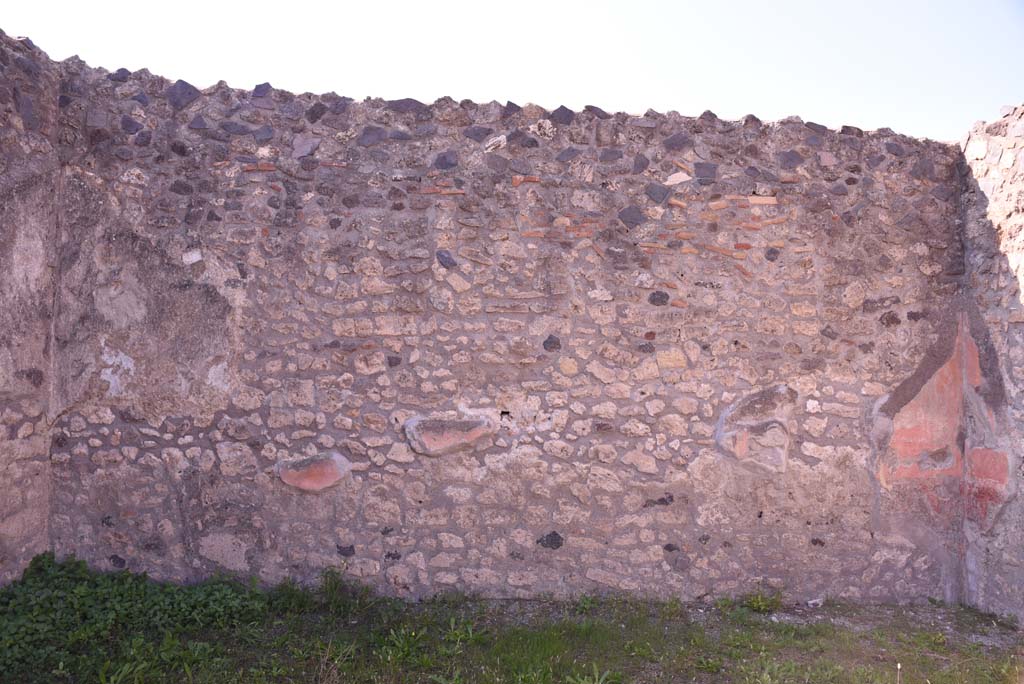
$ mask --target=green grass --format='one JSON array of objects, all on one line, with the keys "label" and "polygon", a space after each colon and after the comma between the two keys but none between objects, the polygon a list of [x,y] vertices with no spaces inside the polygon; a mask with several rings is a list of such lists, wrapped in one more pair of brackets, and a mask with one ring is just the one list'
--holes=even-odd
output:
[{"label": "green grass", "polygon": [[914,609],[832,603],[816,611],[786,609],[780,597],[758,594],[701,605],[645,601],[627,597],[582,596],[573,601],[486,601],[452,594],[412,604],[380,596],[330,571],[314,590],[288,582],[266,591],[223,578],[188,587],[159,584],[129,573],[97,574],[76,560],[58,562],[46,554],[35,559],[20,580],[0,590],[0,682],[26,684],[52,682],[116,684],[310,682],[317,684],[605,684],[690,682],[748,684],[887,684],[896,682],[896,663],[901,663],[904,684],[1017,684],[1021,677],[1019,636],[1013,623],[969,609],[935,604]]}]

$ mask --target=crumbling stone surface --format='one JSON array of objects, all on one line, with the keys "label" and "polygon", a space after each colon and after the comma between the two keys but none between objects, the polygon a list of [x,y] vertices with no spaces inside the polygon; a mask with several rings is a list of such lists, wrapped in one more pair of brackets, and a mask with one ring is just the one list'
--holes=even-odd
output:
[{"label": "crumbling stone surface", "polygon": [[716,433],[716,441],[720,447],[742,461],[780,473],[785,471],[790,449],[790,436],[795,427],[792,419],[798,394],[795,390],[785,385],[779,385],[756,392],[729,406],[722,413]]},{"label": "crumbling stone surface", "polygon": [[[932,595],[1021,608],[1018,532],[1019,454],[1003,436],[1018,414],[1011,280],[977,244],[986,239],[978,193],[966,195],[960,148],[880,131],[834,130],[793,118],[774,123],[650,112],[642,116],[508,103],[385,101],[286,92],[265,83],[248,92],[220,84],[204,90],[147,73],[93,69],[76,59],[54,64],[34,45],[0,36],[0,266],[0,479],[17,496],[0,502],[0,579],[10,578],[37,549],[76,554],[101,567],[127,567],[181,582],[228,570],[272,581],[311,578],[330,566],[394,595],[419,596],[456,588],[498,597],[614,590],[688,599],[775,586],[794,598],[911,599]],[[1011,123],[967,150],[969,166],[1009,180],[992,189],[1017,227],[1019,162],[991,161],[996,138],[1004,151],[1021,139]]]}]

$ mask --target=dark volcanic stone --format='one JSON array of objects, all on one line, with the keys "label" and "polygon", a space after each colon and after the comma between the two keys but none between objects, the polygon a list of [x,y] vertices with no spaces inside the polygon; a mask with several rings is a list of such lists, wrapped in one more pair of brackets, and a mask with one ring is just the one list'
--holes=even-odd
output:
[{"label": "dark volcanic stone", "polygon": [[193,193],[193,187],[188,183],[179,179],[172,183],[169,189],[173,193],[181,195],[189,195]]},{"label": "dark volcanic stone", "polygon": [[389,110],[402,114],[414,114],[418,116],[429,111],[429,107],[423,103],[411,98],[403,98],[401,99],[388,101],[386,105]]},{"label": "dark volcanic stone", "polygon": [[649,508],[655,506],[668,506],[674,503],[675,499],[673,494],[666,492],[662,496],[655,499],[647,499],[643,505],[643,508]]},{"label": "dark volcanic stone", "polygon": [[910,172],[911,177],[920,180],[936,180],[935,169],[933,161],[925,156],[916,161]]},{"label": "dark volcanic stone", "polygon": [[800,153],[794,150],[788,150],[776,154],[780,167],[785,170],[791,170],[795,169],[803,163],[804,159]]},{"label": "dark volcanic stone", "polygon": [[199,98],[201,94],[199,90],[185,81],[179,79],[165,91],[165,97],[174,109],[179,110],[184,108]]},{"label": "dark volcanic stone", "polygon": [[35,78],[39,76],[41,72],[41,69],[37,63],[31,59],[20,55],[19,55],[14,58],[15,64],[30,77]]},{"label": "dark volcanic stone", "polygon": [[107,76],[108,80],[116,82],[127,82],[131,74],[131,72],[125,68],[120,68]]},{"label": "dark volcanic stone", "polygon": [[188,125],[188,129],[199,130],[205,130],[209,129],[209,125],[207,121],[201,115],[197,114],[190,122]]},{"label": "dark volcanic stone", "polygon": [[696,162],[694,165],[695,177],[705,179],[712,179],[716,178],[718,165],[713,163],[705,162]]},{"label": "dark volcanic stone", "polygon": [[606,112],[602,109],[596,106],[590,105],[585,106],[585,111],[589,112],[595,116],[599,119],[605,120],[611,118],[612,115]]},{"label": "dark volcanic stone", "polygon": [[600,151],[599,160],[601,162],[611,162],[619,160],[623,157],[623,151],[616,149],[604,149]]},{"label": "dark volcanic stone", "polygon": [[828,128],[820,124],[812,122],[807,122],[803,125],[815,133],[819,135],[823,135],[828,132]]},{"label": "dark volcanic stone", "polygon": [[555,123],[562,125],[567,125],[572,123],[575,117],[575,113],[564,106],[560,106],[550,114],[548,118]]},{"label": "dark volcanic stone", "polygon": [[774,262],[779,258],[780,254],[780,249],[773,247],[769,247],[765,252],[765,259],[770,262]]},{"label": "dark volcanic stone", "polygon": [[252,94],[253,97],[264,97],[270,94],[272,90],[272,86],[268,83],[264,82],[266,83],[259,84],[253,89]]},{"label": "dark volcanic stone", "polygon": [[642,224],[646,218],[641,208],[635,205],[631,205],[619,211],[618,216],[619,220],[630,229],[634,228]]},{"label": "dark volcanic stone", "polygon": [[560,162],[566,162],[570,161],[575,158],[580,154],[580,150],[577,148],[571,147],[563,150],[556,156],[556,160]]},{"label": "dark volcanic stone", "polygon": [[143,92],[138,92],[140,93],[135,94],[131,99],[138,102],[144,106],[149,105],[149,99],[147,95]]},{"label": "dark volcanic stone", "polygon": [[903,147],[897,143],[891,142],[886,142],[885,147],[888,152],[894,156],[901,157],[905,155],[906,153]]},{"label": "dark volcanic stone", "polygon": [[545,350],[549,352],[557,351],[561,349],[561,343],[559,338],[551,333],[543,342],[542,345]]},{"label": "dark volcanic stone", "polygon": [[21,376],[31,383],[34,387],[39,388],[42,384],[44,377],[44,372],[37,368],[32,368],[19,371],[15,375]]},{"label": "dark volcanic stone", "polygon": [[348,107],[354,100],[348,97],[340,97],[330,103],[330,111],[335,114],[341,114],[347,111]]},{"label": "dark volcanic stone", "polygon": [[232,121],[222,121],[219,125],[222,130],[232,135],[247,135],[251,133],[251,129],[247,126],[238,122]]},{"label": "dark volcanic stone", "polygon": [[881,324],[886,327],[890,327],[900,325],[901,321],[900,316],[896,313],[892,311],[887,311],[879,319]]},{"label": "dark volcanic stone", "polygon": [[327,106],[321,102],[317,102],[309,108],[305,113],[305,119],[311,123],[315,123],[321,119],[322,117],[328,110]]},{"label": "dark volcanic stone", "polygon": [[435,158],[433,166],[438,169],[445,170],[454,168],[458,166],[458,156],[456,151],[452,150],[448,150],[440,154]]},{"label": "dark volcanic stone", "polygon": [[671,188],[658,183],[648,183],[645,188],[645,193],[647,197],[657,204],[661,204],[670,196],[672,192]]},{"label": "dark volcanic stone", "polygon": [[273,138],[274,132],[273,128],[270,126],[265,124],[252,132],[255,142],[268,142]]},{"label": "dark volcanic stone", "polygon": [[495,130],[491,128],[482,126],[470,126],[463,130],[464,136],[476,142],[481,143],[489,137]]},{"label": "dark volcanic stone", "polygon": [[670,299],[668,293],[661,291],[654,291],[649,295],[648,300],[649,303],[655,306],[663,306],[667,305]]},{"label": "dark volcanic stone", "polygon": [[447,269],[451,269],[456,267],[458,263],[449,250],[444,249],[440,249],[435,252],[436,259],[441,266]]},{"label": "dark volcanic stone", "polygon": [[861,308],[864,313],[873,313],[893,306],[901,303],[901,298],[895,295],[870,299],[865,299],[862,303]]},{"label": "dark volcanic stone", "polygon": [[25,127],[30,130],[37,130],[39,126],[39,121],[35,111],[33,100],[26,93],[18,93],[16,104],[20,118],[21,117]]},{"label": "dark volcanic stone", "polygon": [[650,163],[648,158],[642,154],[638,154],[634,159],[633,170],[632,172],[635,174],[641,173],[647,169]]},{"label": "dark volcanic stone", "polygon": [[142,124],[127,115],[122,115],[120,123],[122,130],[129,134],[134,134],[143,128]]},{"label": "dark volcanic stone", "polygon": [[504,107],[502,111],[501,118],[504,119],[514,115],[521,111],[522,109],[518,104],[508,101]]},{"label": "dark volcanic stone", "polygon": [[354,545],[348,545],[344,546],[340,544],[336,544],[336,549],[339,556],[345,557],[349,557],[354,556],[355,552]]},{"label": "dark volcanic stone", "polygon": [[563,537],[555,531],[552,531],[535,541],[541,547],[554,550],[559,548],[563,545],[564,541]]},{"label": "dark volcanic stone", "polygon": [[693,141],[687,134],[680,132],[670,136],[663,141],[663,146],[670,151],[680,151],[688,147],[692,146]]},{"label": "dark volcanic stone", "polygon": [[148,130],[141,130],[135,137],[133,141],[134,145],[140,147],[144,147],[148,146],[151,142],[152,138],[152,132]]},{"label": "dark volcanic stone", "polygon": [[387,138],[387,131],[380,127],[370,125],[364,127],[356,141],[358,145],[366,147],[380,143]]}]

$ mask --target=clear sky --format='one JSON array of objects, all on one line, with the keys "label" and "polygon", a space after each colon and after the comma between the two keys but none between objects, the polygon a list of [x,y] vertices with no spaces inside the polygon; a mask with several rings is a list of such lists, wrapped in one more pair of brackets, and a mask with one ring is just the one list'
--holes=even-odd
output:
[{"label": "clear sky", "polygon": [[446,94],[458,100],[533,102],[552,109],[562,104],[576,110],[587,104],[641,114],[649,108],[695,116],[708,109],[729,120],[752,113],[767,121],[795,115],[833,127],[848,123],[867,129],[888,127],[902,133],[949,141],[959,140],[975,121],[996,119],[1000,106],[1024,102],[1024,0],[734,0],[730,1],[564,0],[493,2],[486,0],[395,0],[314,2],[249,0],[162,1],[42,0],[35,2],[8,2],[0,13],[0,27],[10,35],[26,35],[56,60],[77,54],[94,67],[143,69],[204,88],[220,80],[244,89],[264,81],[293,92],[335,92],[352,97],[416,98],[429,103]]}]

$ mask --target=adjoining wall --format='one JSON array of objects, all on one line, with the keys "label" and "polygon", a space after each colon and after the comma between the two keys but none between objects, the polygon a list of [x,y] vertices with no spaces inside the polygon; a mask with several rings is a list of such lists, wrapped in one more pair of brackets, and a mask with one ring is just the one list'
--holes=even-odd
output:
[{"label": "adjoining wall", "polygon": [[[227,569],[271,582],[336,567],[385,591],[414,597],[454,588],[500,597],[616,590],[687,599],[775,587],[794,598],[997,600],[987,586],[1019,576],[1019,546],[1001,526],[1016,512],[1016,455],[997,426],[1014,423],[1014,387],[1004,388],[1004,342],[988,315],[999,307],[966,291],[981,254],[961,228],[972,208],[962,201],[958,148],[881,131],[833,130],[794,118],[773,124],[649,113],[642,117],[494,103],[351,100],[333,95],[295,95],[263,85],[248,93],[221,84],[203,92],[141,72],[104,72],[73,59],[56,65],[30,45],[3,38],[0,77],[20,94],[0,100],[22,139],[26,87],[45,74],[60,87],[30,97],[56,105],[58,173],[34,218],[53,208],[47,325],[31,344],[50,359],[44,381],[52,488],[46,546],[106,568],[126,567],[184,582]],[[3,559],[9,577],[30,551]],[[1024,597],[1014,597],[999,612],[1020,611]]]},{"label": "adjoining wall", "polygon": [[[60,165],[53,146],[58,134],[55,117],[57,84],[53,69],[43,70],[26,56],[32,53],[6,40],[0,50],[0,249],[0,584],[16,577],[29,558],[49,548],[50,485],[48,400],[54,354],[50,342],[51,313],[54,299],[53,243],[57,225],[57,210],[54,196]],[[31,78],[10,79],[7,74],[16,69],[34,71]]]},{"label": "adjoining wall", "polygon": [[[1020,286],[1024,279],[1024,106],[1011,109],[997,122],[977,125],[964,140],[963,196],[965,240],[968,250],[968,286],[993,340],[992,363],[998,366],[1006,383],[1006,405],[1002,420],[978,420],[974,427],[1007,458],[987,456],[986,478],[971,491],[977,508],[984,512],[981,524],[969,524],[965,530],[967,592],[965,600],[990,611],[1024,613],[1024,501],[1016,494],[1024,469],[1024,315]],[[1010,499],[1010,503],[988,511],[993,500],[998,503]]]}]

